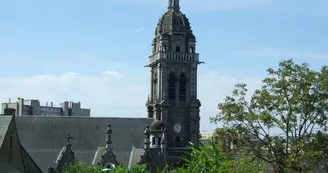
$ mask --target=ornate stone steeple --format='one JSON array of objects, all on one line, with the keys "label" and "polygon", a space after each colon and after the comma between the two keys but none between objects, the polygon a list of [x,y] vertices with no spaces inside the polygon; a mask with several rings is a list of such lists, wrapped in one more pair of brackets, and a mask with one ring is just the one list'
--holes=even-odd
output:
[{"label": "ornate stone steeple", "polygon": [[106,151],[112,151],[112,149],[110,145],[112,144],[111,135],[112,135],[111,124],[109,124],[107,125],[106,138]]},{"label": "ornate stone steeple", "polygon": [[179,1],[180,0],[169,0],[169,4],[168,8],[169,10],[178,11],[180,10]]},{"label": "ornate stone steeple", "polygon": [[[178,165],[182,164],[181,156],[190,150],[188,146],[190,142],[197,144],[199,141],[199,124],[200,118],[199,113],[201,104],[197,97],[197,79],[198,65],[202,63],[199,59],[199,55],[196,50],[196,39],[191,28],[188,18],[181,12],[179,0],[168,0],[168,9],[158,22],[152,44],[153,47],[151,55],[149,57],[149,64],[146,66],[150,68],[150,95],[146,105],[148,112],[148,117],[153,118],[155,122],[150,126],[151,136],[151,150],[163,147],[163,152],[165,149],[167,154],[165,157],[167,164]],[[164,126],[166,130],[162,136],[161,127]],[[163,146],[159,141],[164,137]]]},{"label": "ornate stone steeple", "polygon": [[[111,138],[112,132],[111,128],[111,124],[109,124],[107,125],[106,136],[106,144],[104,153],[101,156],[101,161],[97,164],[107,168],[111,168],[112,165],[119,165],[118,161],[116,160],[116,156],[113,152],[113,148],[111,146],[112,142]],[[101,152],[100,150],[99,153]]]},{"label": "ornate stone steeple", "polygon": [[71,147],[70,140],[74,138],[70,136],[70,135],[69,133],[67,137],[64,138],[67,140],[66,146],[68,147]]}]

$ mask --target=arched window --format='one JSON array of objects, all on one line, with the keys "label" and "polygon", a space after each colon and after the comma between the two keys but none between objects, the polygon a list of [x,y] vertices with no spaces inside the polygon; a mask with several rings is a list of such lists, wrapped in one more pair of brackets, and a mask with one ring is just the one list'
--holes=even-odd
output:
[{"label": "arched window", "polygon": [[186,101],[186,78],[184,74],[181,74],[179,80],[179,100],[182,101]]},{"label": "arched window", "polygon": [[155,145],[155,137],[152,137],[152,145]]},{"label": "arched window", "polygon": [[175,78],[174,73],[172,73],[169,75],[169,79],[168,83],[169,82],[168,86],[169,94],[168,93],[169,100],[175,100],[175,88],[176,90]]},{"label": "arched window", "polygon": [[180,52],[180,46],[176,46],[176,51],[177,53]]}]

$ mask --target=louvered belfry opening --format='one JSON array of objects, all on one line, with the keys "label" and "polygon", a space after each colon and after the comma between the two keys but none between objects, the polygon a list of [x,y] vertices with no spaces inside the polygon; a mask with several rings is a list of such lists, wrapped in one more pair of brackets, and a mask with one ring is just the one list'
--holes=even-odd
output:
[{"label": "louvered belfry opening", "polygon": [[180,75],[179,84],[179,100],[182,101],[186,101],[186,78],[184,74],[182,74]]},{"label": "louvered belfry opening", "polygon": [[175,100],[175,95],[176,93],[175,88],[176,90],[176,85],[174,73],[171,73],[169,76],[169,82],[168,80],[169,84],[169,100]]}]

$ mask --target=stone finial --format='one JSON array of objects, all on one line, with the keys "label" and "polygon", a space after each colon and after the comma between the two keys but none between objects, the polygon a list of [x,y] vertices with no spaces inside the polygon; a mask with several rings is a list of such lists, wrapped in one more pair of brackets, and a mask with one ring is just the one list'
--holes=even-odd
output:
[{"label": "stone finial", "polygon": [[71,134],[68,134],[67,137],[64,138],[67,140],[67,145],[70,146],[71,146],[70,141],[70,140],[74,138],[69,135]]},{"label": "stone finial", "polygon": [[148,149],[150,148],[150,131],[149,127],[151,126],[147,125],[146,124],[146,128],[144,133],[146,137],[144,144],[145,144],[145,148]]},{"label": "stone finial", "polygon": [[167,100],[166,99],[166,92],[163,92],[162,100],[160,104],[165,104]]},{"label": "stone finial", "polygon": [[179,0],[169,0],[169,5],[168,9],[171,10],[175,11],[179,11],[180,7],[179,4]]},{"label": "stone finial", "polygon": [[111,124],[109,124],[107,125],[106,138],[106,148],[107,152],[108,150],[112,150],[111,149],[110,145],[112,144],[111,135],[112,135]]},{"label": "stone finial", "polygon": [[48,168],[48,173],[54,173],[54,167],[53,169],[50,165]]}]

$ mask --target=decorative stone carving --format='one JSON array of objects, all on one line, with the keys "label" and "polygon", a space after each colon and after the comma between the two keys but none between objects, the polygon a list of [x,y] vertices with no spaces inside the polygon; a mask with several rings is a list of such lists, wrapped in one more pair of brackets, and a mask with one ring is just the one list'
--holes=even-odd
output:
[{"label": "decorative stone carving", "polygon": [[111,124],[109,124],[107,125],[106,138],[106,142],[105,153],[101,156],[102,158],[98,165],[102,165],[104,167],[108,168],[112,168],[112,165],[116,165],[115,166],[119,165],[118,161],[116,160],[116,156],[113,152],[113,148],[111,146],[112,142],[111,138],[112,132],[111,128]]}]

